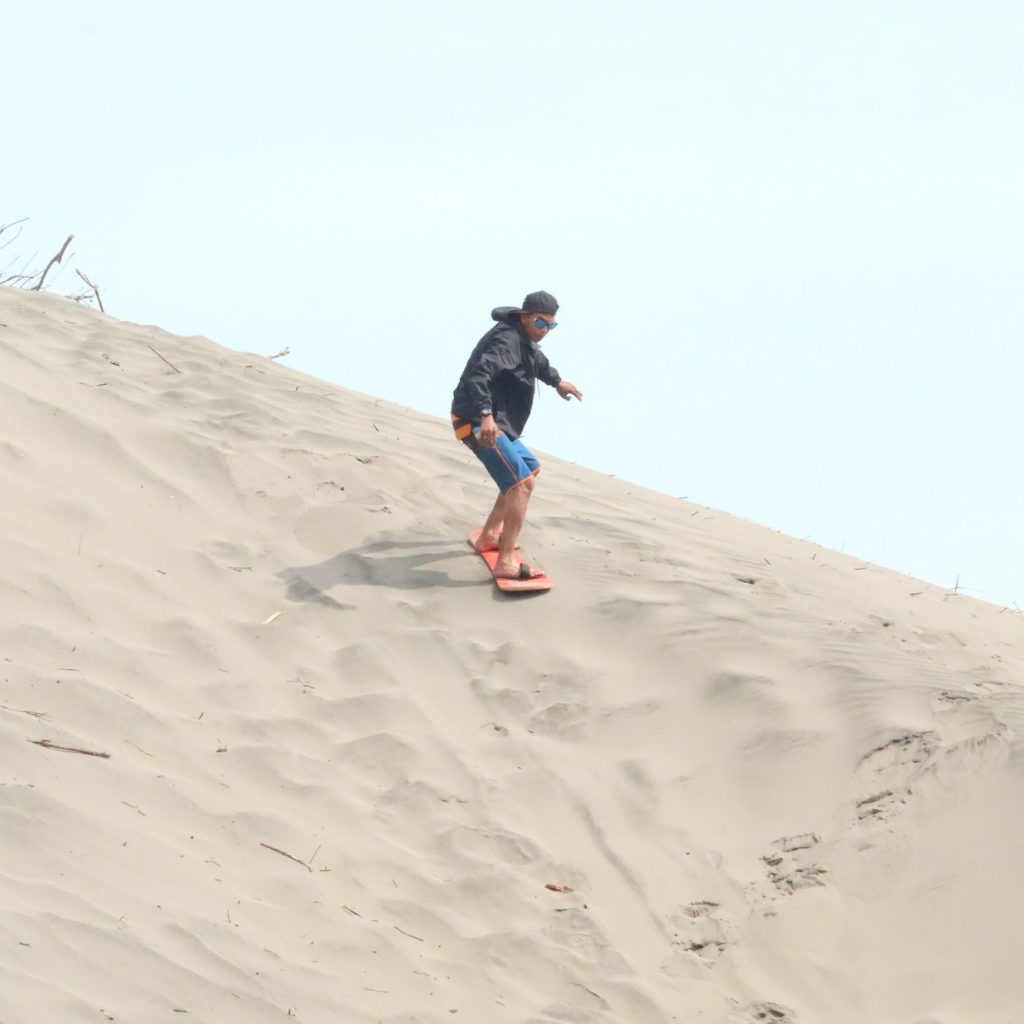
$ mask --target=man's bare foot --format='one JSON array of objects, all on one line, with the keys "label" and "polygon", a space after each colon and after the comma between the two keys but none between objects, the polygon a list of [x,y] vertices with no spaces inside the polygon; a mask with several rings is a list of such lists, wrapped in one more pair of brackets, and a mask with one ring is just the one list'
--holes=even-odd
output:
[{"label": "man's bare foot", "polygon": [[[494,551],[499,550],[501,536],[503,531],[500,528],[491,540],[491,535],[485,535],[481,532],[476,538],[473,543],[475,550],[479,553]],[[520,546],[518,541],[515,546],[518,550]]]},{"label": "man's bare foot", "polygon": [[499,560],[495,565],[493,572],[494,578],[499,579],[526,580],[540,577],[546,574],[536,566],[521,562],[503,562]]}]

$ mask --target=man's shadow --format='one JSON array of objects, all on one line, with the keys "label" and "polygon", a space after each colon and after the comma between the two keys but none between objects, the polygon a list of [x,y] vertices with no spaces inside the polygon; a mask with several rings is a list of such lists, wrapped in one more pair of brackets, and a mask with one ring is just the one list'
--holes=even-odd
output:
[{"label": "man's shadow", "polygon": [[436,563],[455,558],[464,558],[471,553],[466,544],[430,536],[417,540],[398,540],[386,535],[360,546],[332,556],[318,563],[281,569],[276,575],[287,583],[287,596],[291,601],[317,603],[340,610],[353,609],[353,605],[345,604],[330,596],[329,591],[338,584],[376,586],[410,590],[442,587],[453,589],[472,587],[480,588],[483,580],[456,580],[441,569],[428,568]]}]

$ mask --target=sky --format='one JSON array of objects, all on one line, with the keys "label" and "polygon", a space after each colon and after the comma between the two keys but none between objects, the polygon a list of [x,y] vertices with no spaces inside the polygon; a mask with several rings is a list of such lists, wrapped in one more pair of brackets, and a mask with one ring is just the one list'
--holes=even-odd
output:
[{"label": "sky", "polygon": [[491,324],[489,311],[543,287],[560,299],[559,328],[544,345],[552,364],[586,396],[578,405],[542,388],[525,439],[533,448],[1011,608],[1024,607],[1022,402],[1024,317],[1024,13],[1016,2],[679,0],[518,0],[246,3],[184,0],[173,5],[55,0],[5,11],[0,82],[5,97],[0,224],[30,218],[0,257],[0,273],[45,260],[74,232],[73,255],[52,290],[77,292],[76,266],[100,286],[108,313],[267,356],[288,345],[293,368],[443,418],[470,349]]}]

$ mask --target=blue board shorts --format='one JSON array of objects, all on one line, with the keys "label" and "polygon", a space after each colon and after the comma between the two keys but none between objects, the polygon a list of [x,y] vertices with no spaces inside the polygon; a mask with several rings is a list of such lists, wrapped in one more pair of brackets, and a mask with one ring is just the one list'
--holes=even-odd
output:
[{"label": "blue board shorts", "polygon": [[541,469],[539,461],[520,439],[512,440],[501,432],[494,447],[487,448],[479,442],[479,427],[452,414],[452,422],[456,437],[470,448],[485,467],[503,494],[525,480],[537,475]]}]

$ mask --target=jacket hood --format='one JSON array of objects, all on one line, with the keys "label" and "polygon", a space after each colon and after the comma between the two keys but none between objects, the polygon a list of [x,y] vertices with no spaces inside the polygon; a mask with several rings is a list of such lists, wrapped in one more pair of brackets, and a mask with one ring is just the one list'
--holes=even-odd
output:
[{"label": "jacket hood", "polygon": [[508,323],[513,326],[518,326],[518,315],[521,311],[520,307],[508,306],[501,306],[493,308],[490,315],[494,321]]}]

